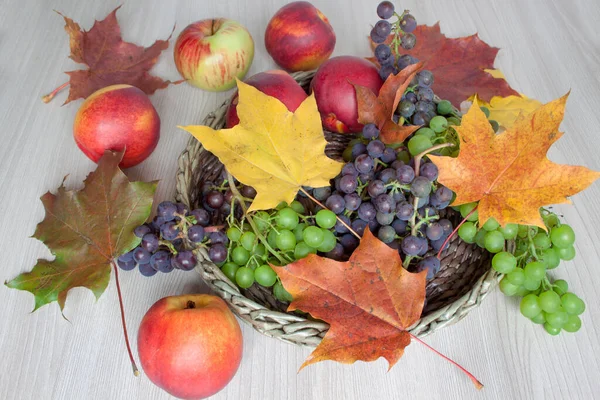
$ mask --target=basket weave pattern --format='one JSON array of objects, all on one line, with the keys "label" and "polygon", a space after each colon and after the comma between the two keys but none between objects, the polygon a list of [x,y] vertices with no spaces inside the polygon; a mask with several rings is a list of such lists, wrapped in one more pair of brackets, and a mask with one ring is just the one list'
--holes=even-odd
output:
[{"label": "basket weave pattern", "polygon": [[[429,281],[426,288],[427,302],[421,318],[408,329],[411,334],[422,337],[462,319],[469,311],[478,306],[485,297],[497,284],[499,276],[490,266],[489,254],[476,246],[467,244],[455,236],[451,241],[448,249],[443,252],[440,271],[433,280]],[[300,314],[285,312],[287,305],[275,299],[270,290],[257,285],[242,291],[224,275],[218,267],[209,260],[208,253],[200,247],[196,252],[198,262],[196,269],[208,286],[228,303],[236,315],[262,333],[289,343],[314,347],[320,342],[329,328],[328,324],[308,318]],[[204,150],[199,141],[192,137],[178,159],[178,169],[176,177],[176,200],[184,203],[193,208],[199,204],[200,189],[202,182],[213,179],[219,175],[223,166],[215,156]],[[326,132],[328,143],[326,150],[328,155],[335,157],[340,155],[349,140],[348,135],[339,135]],[[228,101],[215,110],[206,116],[202,123],[215,129],[224,127]],[[301,72],[292,76],[306,89],[314,72]],[[446,217],[452,219],[458,217],[449,213]]]}]

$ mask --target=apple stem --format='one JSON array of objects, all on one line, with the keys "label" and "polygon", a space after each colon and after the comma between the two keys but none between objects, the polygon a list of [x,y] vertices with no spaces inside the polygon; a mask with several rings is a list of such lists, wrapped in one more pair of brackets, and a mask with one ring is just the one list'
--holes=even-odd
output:
[{"label": "apple stem", "polygon": [[459,229],[467,220],[477,209],[478,205],[474,208],[468,213],[465,217],[455,228],[442,245],[437,255],[437,258],[441,260],[441,255],[446,246],[454,235],[456,234]]},{"label": "apple stem", "polygon": [[186,304],[186,309],[194,309],[195,307],[195,303],[193,301],[189,300],[188,301]]},{"label": "apple stem", "polygon": [[140,375],[140,373],[135,362],[128,337],[123,303],[119,280],[118,269],[116,265],[113,260],[112,264],[114,268],[115,274],[115,278],[118,296],[121,316],[122,324],[125,340],[126,345],[129,357],[131,361],[133,372],[136,377]]},{"label": "apple stem", "polygon": [[473,383],[478,390],[482,389],[484,386],[475,376],[459,364],[453,360],[438,351],[414,335],[410,334],[412,338],[420,343],[435,353],[451,363],[457,367],[466,374]]},{"label": "apple stem", "polygon": [[[301,186],[300,191],[303,193],[310,199],[318,205],[324,209],[329,210],[328,208],[311,195],[303,188]],[[356,237],[360,240],[361,240],[361,236],[356,232],[346,223],[337,215],[336,214],[336,219],[345,227]]]},{"label": "apple stem", "polygon": [[55,95],[70,84],[69,82],[66,82],[60,86],[52,91],[52,92],[42,97],[42,101],[45,103],[47,103],[51,101],[55,96]]}]

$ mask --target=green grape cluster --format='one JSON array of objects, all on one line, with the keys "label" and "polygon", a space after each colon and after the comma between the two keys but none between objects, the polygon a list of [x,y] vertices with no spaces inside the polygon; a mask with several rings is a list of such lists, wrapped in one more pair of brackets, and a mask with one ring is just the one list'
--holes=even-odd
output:
[{"label": "green grape cluster", "polygon": [[[271,265],[283,265],[304,258],[309,254],[328,253],[336,247],[337,240],[332,230],[336,223],[336,215],[331,211],[324,209],[320,210],[313,216],[306,215],[306,210],[300,202],[294,201],[289,206],[283,202],[276,209],[268,211],[258,211],[249,215],[253,222],[257,231],[254,230],[247,220],[243,219],[239,222],[232,222],[226,232],[229,242],[227,259],[220,267],[223,273],[233,282],[243,289],[247,289],[256,283],[264,287],[272,288],[274,296],[279,300],[288,302],[292,300],[291,295],[285,290]],[[260,236],[265,239],[266,243],[260,240]]]},{"label": "green grape cluster", "polygon": [[[468,203],[460,206],[458,210],[466,220],[458,230],[459,238],[468,243],[474,243],[494,254],[491,268],[504,275],[499,284],[500,289],[505,295],[522,297],[520,308],[521,314],[537,324],[542,324],[548,334],[557,335],[562,330],[575,333],[581,326],[580,314],[585,311],[585,302],[569,290],[567,282],[563,280],[551,280],[547,271],[557,268],[561,260],[572,260],[575,256],[575,234],[569,225],[561,223],[556,214],[543,209],[541,213],[548,231],[544,231],[535,226],[511,224],[501,227],[495,219],[489,219],[481,227],[478,220],[477,203]],[[515,244],[508,252],[507,240]]]}]

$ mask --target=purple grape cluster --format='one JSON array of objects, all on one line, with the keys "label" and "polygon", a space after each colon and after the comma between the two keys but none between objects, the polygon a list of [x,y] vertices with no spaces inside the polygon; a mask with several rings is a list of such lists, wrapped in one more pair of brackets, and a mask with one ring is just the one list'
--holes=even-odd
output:
[{"label": "purple grape cluster", "polygon": [[[363,138],[354,140],[344,154],[346,161],[339,176],[334,179],[333,188],[319,188],[313,190],[312,195],[347,223],[357,233],[362,236],[367,227],[376,236],[390,247],[398,250],[402,258],[410,257],[418,262],[411,264],[415,270],[428,270],[428,279],[432,278],[440,269],[439,261],[435,256],[422,258],[431,250],[438,252],[453,230],[452,223],[447,219],[441,217],[439,212],[448,206],[453,197],[453,192],[437,182],[438,170],[435,164],[426,161],[420,164],[419,171],[415,171],[414,159],[404,158],[395,150],[379,140],[379,131],[374,124],[366,124],[363,130]],[[351,254],[360,242],[343,224],[338,223],[334,228],[345,254]]]}]

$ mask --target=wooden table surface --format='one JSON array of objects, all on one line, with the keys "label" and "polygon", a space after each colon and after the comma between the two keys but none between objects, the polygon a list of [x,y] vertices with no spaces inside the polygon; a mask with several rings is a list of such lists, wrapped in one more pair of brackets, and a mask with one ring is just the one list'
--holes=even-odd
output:
[{"label": "wooden table surface", "polygon": [[[479,393],[460,371],[416,342],[407,348],[403,359],[388,373],[386,361],[346,365],[326,361],[297,372],[310,349],[295,347],[264,336],[243,324],[244,350],[242,365],[233,380],[215,399],[466,399],[588,399],[600,397],[600,261],[600,182],[573,198],[573,205],[557,208],[577,233],[575,261],[563,263],[554,275],[568,280],[571,288],[585,299],[587,307],[580,332],[552,337],[519,315],[517,300],[506,298],[497,290],[464,320],[427,338],[427,342],[468,368],[487,386]],[[57,188],[65,176],[68,188],[77,188],[94,166],[77,148],[72,137],[72,122],[81,100],[62,107],[66,92],[47,105],[39,97],[67,80],[63,72],[80,68],[68,58],[69,42],[57,9],[89,29],[95,19],[102,19],[123,0],[83,1],[0,0],[0,242],[3,280],[8,280],[32,268],[37,258],[51,256],[42,243],[30,237],[45,214],[39,196]],[[568,1],[558,0],[432,1],[406,0],[396,6],[412,10],[419,23],[433,24],[440,19],[442,31],[453,38],[478,32],[482,40],[501,48],[496,63],[516,90],[545,102],[572,90],[562,128],[567,133],[549,152],[555,162],[581,164],[600,171],[600,35],[596,27],[600,17],[600,3],[594,0]],[[166,399],[170,397],[143,376],[133,377],[122,336],[116,289],[112,278],[107,290],[97,302],[89,289],[70,290],[63,319],[57,304],[47,305],[34,313],[31,293],[0,287],[0,399]],[[236,19],[248,27],[256,42],[256,53],[250,74],[276,67],[263,46],[264,29],[270,18],[286,1],[159,1],[127,0],[118,14],[125,40],[145,45],[168,36],[176,23],[175,34],[192,21],[221,16]],[[173,195],[176,160],[189,137],[175,125],[197,123],[231,93],[205,93],[186,84],[159,91],[151,98],[162,120],[161,140],[155,152],[144,163],[127,171],[130,179],[161,180],[156,200],[168,199]],[[150,305],[164,296],[205,291],[197,273],[179,271],[147,279],[134,271],[120,275],[133,345],[141,318]],[[338,39],[334,54],[368,55],[366,36],[375,20],[376,1],[313,1],[330,20]],[[172,43],[153,71],[159,76],[173,80],[179,78],[172,59]]]}]

